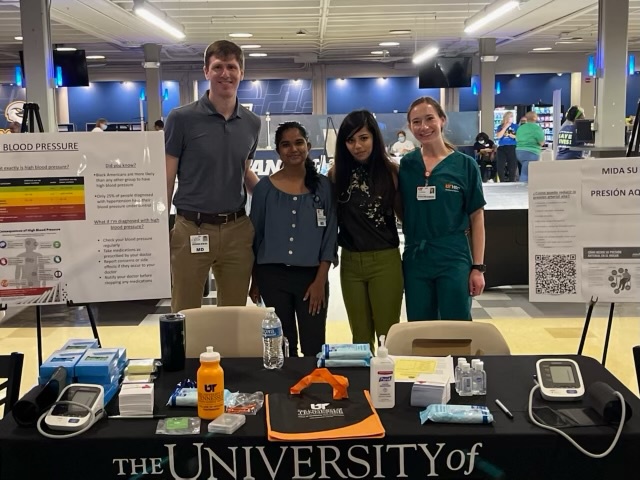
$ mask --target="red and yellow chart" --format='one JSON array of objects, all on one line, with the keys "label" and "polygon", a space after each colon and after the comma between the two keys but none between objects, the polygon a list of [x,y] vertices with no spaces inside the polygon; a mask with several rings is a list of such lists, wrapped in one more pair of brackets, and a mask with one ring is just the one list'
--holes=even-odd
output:
[{"label": "red and yellow chart", "polygon": [[84,177],[46,177],[44,178],[17,178],[0,180],[0,223],[81,220],[86,220],[84,186]]}]

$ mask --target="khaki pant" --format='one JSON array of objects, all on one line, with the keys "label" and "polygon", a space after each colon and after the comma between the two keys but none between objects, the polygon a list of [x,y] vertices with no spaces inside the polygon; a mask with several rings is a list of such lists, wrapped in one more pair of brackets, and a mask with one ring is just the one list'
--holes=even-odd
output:
[{"label": "khaki pant", "polygon": [[[209,270],[213,269],[217,294],[217,306],[246,306],[250,278],[254,260],[253,248],[254,228],[248,216],[222,225],[201,224],[200,229],[192,222],[177,214],[176,221],[171,236],[170,244],[172,279],[172,294],[171,307],[173,312],[191,308],[199,308],[202,304],[202,294]],[[191,254],[190,235],[209,235],[209,253]]]}]

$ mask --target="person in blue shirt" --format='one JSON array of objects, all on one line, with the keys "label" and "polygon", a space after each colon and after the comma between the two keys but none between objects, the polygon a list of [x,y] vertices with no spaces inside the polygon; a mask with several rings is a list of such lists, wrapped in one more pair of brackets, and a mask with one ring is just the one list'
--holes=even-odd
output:
[{"label": "person in blue shirt", "polygon": [[513,114],[510,110],[504,113],[501,125],[496,130],[495,135],[498,145],[496,162],[498,171],[498,177],[500,182],[515,182],[518,169],[518,160],[516,154],[516,133],[518,126],[514,121]]},{"label": "person in blue shirt", "polygon": [[298,356],[298,333],[303,356],[316,356],[325,342],[325,331],[329,293],[328,274],[331,263],[337,263],[337,217],[331,183],[328,178],[319,174],[309,155],[311,147],[306,129],[299,122],[285,122],[278,127],[275,134],[276,150],[282,159],[282,169],[270,176],[260,180],[253,192],[250,216],[255,230],[254,245],[255,262],[250,297],[257,304],[261,296],[266,305],[274,308],[283,325],[283,334],[287,338],[292,356]]},{"label": "person in blue shirt", "polygon": [[579,159],[583,158],[583,152],[578,150],[572,150],[571,147],[579,146],[584,144],[584,142],[579,142],[576,138],[576,128],[575,121],[584,117],[584,112],[581,107],[574,105],[566,113],[566,119],[559,132],[558,143],[558,152],[556,156],[556,160],[575,159]]}]

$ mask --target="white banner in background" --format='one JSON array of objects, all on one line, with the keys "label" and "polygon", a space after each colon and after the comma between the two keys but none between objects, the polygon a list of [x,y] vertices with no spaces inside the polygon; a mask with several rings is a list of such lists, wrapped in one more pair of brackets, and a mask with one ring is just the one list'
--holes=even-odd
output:
[{"label": "white banner in background", "polygon": [[529,291],[531,302],[588,302],[592,296],[604,302],[638,302],[640,298],[640,158],[614,158],[608,159],[543,162],[530,163],[529,190]]},{"label": "white banner in background", "polygon": [[168,214],[163,132],[137,133],[12,134],[0,137],[0,304],[29,304],[84,303],[161,298],[170,297]]}]

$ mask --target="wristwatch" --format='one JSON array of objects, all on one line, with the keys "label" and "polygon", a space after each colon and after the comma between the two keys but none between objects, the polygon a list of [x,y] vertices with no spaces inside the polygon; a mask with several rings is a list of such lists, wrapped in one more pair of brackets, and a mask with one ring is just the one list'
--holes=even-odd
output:
[{"label": "wristwatch", "polygon": [[486,265],[484,264],[473,264],[471,267],[472,271],[474,269],[479,271],[483,273],[486,272]]}]

